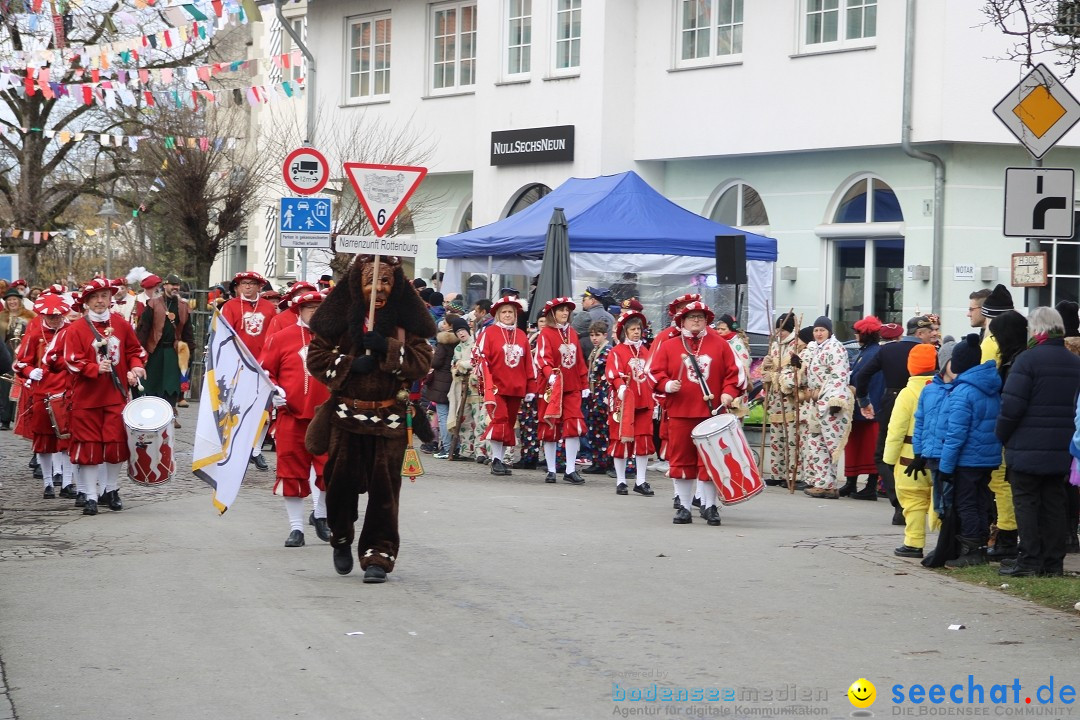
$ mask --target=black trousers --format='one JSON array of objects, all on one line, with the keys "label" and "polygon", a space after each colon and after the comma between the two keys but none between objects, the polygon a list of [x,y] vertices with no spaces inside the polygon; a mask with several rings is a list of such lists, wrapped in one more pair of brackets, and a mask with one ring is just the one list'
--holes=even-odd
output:
[{"label": "black trousers", "polygon": [[891,505],[895,508],[901,507],[895,491],[894,467],[883,462],[884,449],[888,432],[888,427],[892,412],[900,389],[887,388],[884,392],[880,409],[875,407],[875,418],[879,424],[879,430],[875,455],[875,461],[885,490]]},{"label": "black trousers", "polygon": [[993,496],[989,489],[989,484],[992,468],[957,467],[953,474],[954,502],[960,523],[960,536],[985,543],[989,536],[989,522],[990,508],[993,502]]},{"label": "black trousers", "polygon": [[1063,531],[1066,521],[1066,478],[1061,474],[1045,475],[1025,473],[1008,468],[1008,477],[1012,488],[1019,538],[1018,566],[1031,570],[1054,572],[1062,570],[1065,553],[1065,536]]}]

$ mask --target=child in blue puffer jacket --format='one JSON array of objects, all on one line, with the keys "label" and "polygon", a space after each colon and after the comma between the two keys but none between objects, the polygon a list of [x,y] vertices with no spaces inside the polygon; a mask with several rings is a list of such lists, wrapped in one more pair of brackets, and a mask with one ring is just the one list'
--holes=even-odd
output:
[{"label": "child in blue puffer jacket", "polygon": [[995,426],[1000,407],[1001,380],[994,360],[980,364],[981,354],[979,335],[970,334],[954,348],[951,363],[956,379],[942,407],[943,427],[939,476],[943,482],[953,482],[956,513],[959,518],[959,557],[946,563],[946,567],[963,567],[986,563],[985,544],[989,535],[989,507],[992,497],[989,488],[991,471],[1000,465],[1002,446],[995,434]]},{"label": "child in blue puffer jacket", "polygon": [[913,434],[913,450],[916,457],[912,464],[904,472],[914,474],[925,467],[930,470],[933,481],[933,502],[935,514],[943,518],[951,505],[953,493],[951,482],[947,486],[940,480],[939,465],[943,443],[944,418],[943,405],[953,387],[952,382],[956,378],[951,368],[951,357],[956,343],[951,341],[942,345],[938,352],[938,373],[922,391],[915,416],[915,428]]}]

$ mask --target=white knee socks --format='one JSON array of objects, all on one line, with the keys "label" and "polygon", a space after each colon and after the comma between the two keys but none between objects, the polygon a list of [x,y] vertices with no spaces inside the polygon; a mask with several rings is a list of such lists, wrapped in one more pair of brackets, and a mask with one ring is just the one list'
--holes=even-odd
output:
[{"label": "white knee socks", "polygon": [[121,464],[117,463],[104,463],[105,488],[104,492],[114,491],[119,489],[119,477]]},{"label": "white knee socks", "polygon": [[675,479],[674,481],[676,492],[684,509],[688,510],[692,509],[692,502],[694,495],[695,480],[691,479]]},{"label": "white knee socks", "polygon": [[544,450],[548,473],[556,473],[557,446],[557,442],[544,442]]},{"label": "white knee socks", "polygon": [[616,474],[616,483],[617,485],[626,483],[626,478],[627,458],[613,457]]},{"label": "white knee socks", "polygon": [[[313,466],[309,472],[309,484],[311,492],[311,496],[313,505],[313,509],[317,510],[322,492],[316,485],[316,481],[317,477]],[[318,517],[317,512],[315,517]]]},{"label": "white knee socks", "polygon": [[570,473],[575,471],[577,458],[580,448],[580,438],[574,437],[572,438],[565,438],[566,460],[566,473]]},{"label": "white knee socks", "polygon": [[714,483],[710,480],[708,481],[699,481],[699,487],[701,491],[703,506],[706,508],[717,505],[717,489]]},{"label": "white knee socks", "polygon": [[317,519],[326,519],[327,515],[326,496],[326,491],[319,491],[319,495],[315,501],[314,514]]},{"label": "white knee socks", "polygon": [[304,503],[303,498],[297,497],[285,497],[284,501],[290,525],[290,530],[298,530],[303,532],[304,527],[303,523],[304,507]]},{"label": "white knee socks", "polygon": [[504,459],[505,446],[503,442],[491,440],[489,441],[490,449],[490,456],[493,460],[497,459],[501,461]]},{"label": "white knee socks", "polygon": [[51,487],[53,482],[53,453],[37,453],[37,459],[40,466],[43,478],[43,486],[46,488]]},{"label": "white knee socks", "polygon": [[646,477],[648,456],[642,455],[638,455],[636,458],[636,485],[640,486],[646,481]]}]

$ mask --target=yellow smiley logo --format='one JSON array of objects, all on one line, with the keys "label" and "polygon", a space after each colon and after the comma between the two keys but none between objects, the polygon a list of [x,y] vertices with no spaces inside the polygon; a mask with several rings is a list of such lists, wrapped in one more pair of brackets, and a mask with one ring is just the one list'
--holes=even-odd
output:
[{"label": "yellow smiley logo", "polygon": [[860,678],[849,687],[847,693],[848,698],[852,705],[857,708],[867,708],[871,706],[876,698],[876,688],[872,683],[864,678]]}]

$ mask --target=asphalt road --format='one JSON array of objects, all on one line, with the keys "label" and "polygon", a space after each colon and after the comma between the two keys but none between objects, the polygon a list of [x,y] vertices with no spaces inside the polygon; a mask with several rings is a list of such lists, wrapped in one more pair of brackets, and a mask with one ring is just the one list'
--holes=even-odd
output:
[{"label": "asphalt road", "polygon": [[[239,499],[224,517],[213,511],[210,490],[184,469],[163,489],[123,485],[126,510],[85,518],[65,500],[45,501],[26,468],[29,444],[4,432],[0,438],[0,680],[0,720],[158,718],[579,718],[652,715],[703,717],[849,717],[854,710],[844,692],[860,676],[874,682],[879,696],[870,710],[880,717],[928,706],[891,707],[891,686],[942,683],[1021,683],[1026,693],[1049,680],[1080,686],[1080,617],[1041,608],[988,588],[972,587],[890,554],[902,540],[886,503],[817,500],[772,489],[742,505],[723,510],[723,527],[671,525],[670,481],[650,472],[657,497],[615,496],[612,482],[592,475],[586,486],[546,485],[540,471],[516,471],[510,478],[494,478],[480,465],[424,459],[429,473],[403,488],[399,566],[385,585],[363,585],[360,571],[342,578],[333,571],[330,549],[308,530],[306,548],[284,549],[288,526],[281,500],[271,495],[272,473],[249,472]],[[183,413],[178,456],[188,463],[196,406]],[[635,695],[682,691],[688,699],[635,703]]]}]

